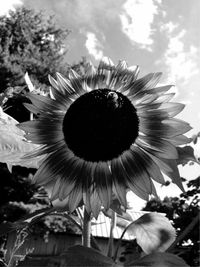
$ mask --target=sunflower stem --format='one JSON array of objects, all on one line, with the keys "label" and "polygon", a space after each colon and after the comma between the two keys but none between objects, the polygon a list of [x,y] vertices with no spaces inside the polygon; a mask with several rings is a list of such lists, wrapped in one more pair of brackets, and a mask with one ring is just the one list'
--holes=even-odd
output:
[{"label": "sunflower stem", "polygon": [[84,206],[84,211],[83,224],[82,241],[82,245],[86,247],[90,247],[91,243],[91,214],[87,214],[89,213],[87,212],[85,207]]},{"label": "sunflower stem", "polygon": [[108,249],[107,256],[111,258],[112,258],[113,254],[114,243],[114,239],[113,235],[114,233],[114,229],[116,225],[116,211],[115,213],[112,209],[111,225],[110,230],[110,236],[108,244]]}]

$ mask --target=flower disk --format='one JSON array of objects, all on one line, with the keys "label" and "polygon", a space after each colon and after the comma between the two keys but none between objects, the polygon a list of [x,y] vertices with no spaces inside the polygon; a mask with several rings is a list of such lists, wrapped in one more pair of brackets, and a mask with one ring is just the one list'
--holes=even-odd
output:
[{"label": "flower disk", "polygon": [[111,160],[121,155],[124,151],[129,149],[132,143],[134,142],[138,135],[139,123],[135,108],[127,97],[118,92],[113,92],[107,89],[100,89],[98,90],[92,91],[81,96],[70,106],[64,118],[63,129],[65,140],[69,148],[73,151],[75,155],[85,160],[94,162]]},{"label": "flower disk", "polygon": [[184,109],[184,104],[170,102],[174,94],[168,92],[171,87],[170,85],[158,87],[156,85],[161,77],[161,73],[151,73],[138,79],[138,67],[128,67],[125,61],[120,61],[116,66],[107,58],[102,60],[97,68],[90,64],[86,66],[84,75],[79,75],[72,69],[68,72],[68,77],[64,78],[61,74],[57,73],[57,79],[49,77],[52,86],[50,92],[51,98],[30,93],[26,96],[31,100],[32,104],[25,104],[30,111],[35,114],[35,120],[22,123],[18,126],[26,132],[25,138],[35,144],[39,144],[39,148],[26,156],[28,158],[41,157],[41,164],[33,179],[37,184],[44,186],[47,190],[54,206],[71,212],[80,206],[85,205],[87,211],[97,217],[102,207],[108,209],[112,207],[113,195],[126,209],[127,205],[126,197],[127,189],[132,191],[141,198],[147,201],[150,195],[156,195],[156,190],[153,181],[165,184],[164,174],[168,176],[179,188],[183,190],[176,160],[178,156],[176,147],[191,141],[184,134],[191,129],[189,124],[174,117]]}]

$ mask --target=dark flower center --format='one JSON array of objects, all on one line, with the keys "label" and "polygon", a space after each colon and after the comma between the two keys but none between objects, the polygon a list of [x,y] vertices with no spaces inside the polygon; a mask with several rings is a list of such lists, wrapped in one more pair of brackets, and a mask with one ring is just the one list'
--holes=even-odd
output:
[{"label": "dark flower center", "polygon": [[130,148],[131,144],[134,142],[138,135],[139,121],[136,110],[128,98],[121,93],[112,91],[107,89],[101,89],[97,90],[94,90],[81,96],[70,106],[65,115],[63,123],[63,129],[65,140],[69,148],[73,151],[75,155],[87,161],[97,162],[100,161],[107,161],[117,157]]}]

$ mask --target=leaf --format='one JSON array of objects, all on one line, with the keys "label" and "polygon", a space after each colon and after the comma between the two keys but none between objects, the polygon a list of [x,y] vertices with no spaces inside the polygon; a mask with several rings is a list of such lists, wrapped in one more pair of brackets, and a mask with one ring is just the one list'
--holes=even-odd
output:
[{"label": "leaf", "polygon": [[105,267],[113,266],[117,267],[117,266],[113,261],[111,258],[105,256],[96,250],[91,248],[80,246],[82,245],[78,245],[71,247],[65,252],[61,255],[62,259],[63,259],[62,264],[66,264],[60,266],[90,266],[94,267],[99,266],[107,266]]},{"label": "leaf", "polygon": [[13,230],[18,230],[24,228],[26,226],[27,226],[28,223],[26,222],[15,223],[9,222],[4,222],[0,224],[0,236],[2,236],[8,234],[10,232],[15,231]]},{"label": "leaf", "polygon": [[15,230],[18,230],[23,228],[37,221],[42,217],[47,215],[53,211],[54,211],[54,208],[50,207],[52,208],[46,208],[38,210],[32,213],[25,216],[21,219],[13,223],[11,222],[4,222],[0,224],[0,236],[4,235]]},{"label": "leaf", "polygon": [[136,239],[138,244],[143,250],[147,255],[156,251],[162,252],[166,250],[174,241],[176,237],[176,233],[170,222],[165,216],[155,212],[151,212],[153,213],[149,213],[142,216],[137,220],[132,223],[127,227],[127,231],[136,236]]},{"label": "leaf", "polygon": [[24,132],[16,126],[18,123],[15,119],[3,112],[2,108],[0,106],[0,162],[6,163],[11,172],[12,166],[18,165],[29,168],[38,168],[41,160],[43,159],[43,155],[42,157],[37,157],[33,159],[25,159],[21,158],[26,155],[25,154],[38,148],[38,145],[33,144],[28,142],[24,139]]},{"label": "leaf", "polygon": [[178,155],[177,164],[180,164],[184,166],[185,165],[190,161],[196,162],[196,163],[200,164],[199,160],[197,158],[194,154],[194,150],[193,147],[189,146],[185,146],[183,147],[177,147]]},{"label": "leaf", "polygon": [[137,267],[141,266],[146,267],[144,266],[153,267],[188,267],[190,266],[186,264],[183,259],[173,254],[169,253],[162,253],[158,252],[156,253],[150,254],[146,256],[145,256],[138,260],[127,264],[127,266]]}]

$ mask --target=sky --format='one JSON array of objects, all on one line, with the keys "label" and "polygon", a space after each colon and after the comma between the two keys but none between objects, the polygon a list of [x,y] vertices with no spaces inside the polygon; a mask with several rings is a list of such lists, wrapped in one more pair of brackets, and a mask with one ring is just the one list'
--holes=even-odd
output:
[{"label": "sky", "polygon": [[[190,123],[193,128],[188,134],[190,137],[200,131],[200,29],[200,0],[88,0],[0,0],[0,15],[7,13],[9,9],[14,9],[14,7],[24,5],[37,11],[43,10],[47,15],[54,14],[56,22],[60,27],[69,29],[71,32],[66,41],[66,47],[68,51],[65,60],[69,63],[78,63],[81,59],[84,56],[97,65],[100,59],[105,56],[110,57],[115,64],[120,60],[126,60],[129,66],[134,65],[139,65],[141,76],[151,72],[163,71],[163,77],[160,84],[171,84],[175,85],[172,89],[176,94],[173,102],[180,102],[186,104],[185,108],[179,117]],[[189,176],[195,179],[200,173],[200,167],[195,165],[192,167],[185,167],[180,170],[182,176]],[[167,187],[162,189],[166,195],[168,194],[177,195],[181,191]],[[200,156],[200,145],[195,148],[195,154]]]}]

